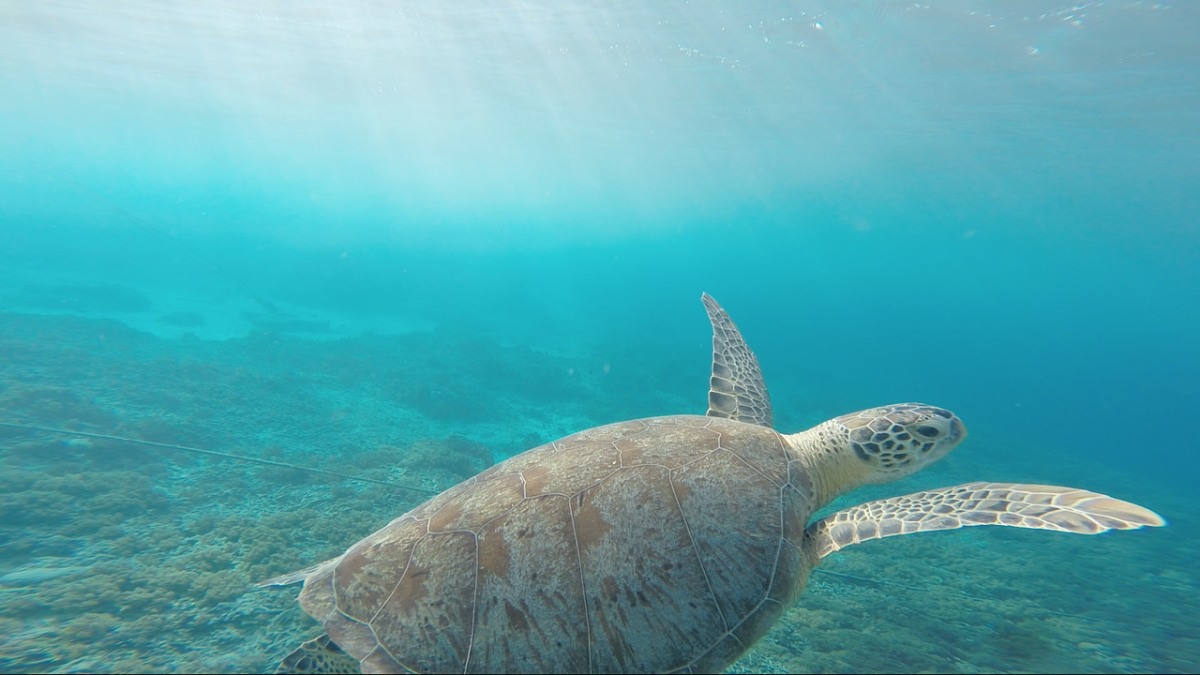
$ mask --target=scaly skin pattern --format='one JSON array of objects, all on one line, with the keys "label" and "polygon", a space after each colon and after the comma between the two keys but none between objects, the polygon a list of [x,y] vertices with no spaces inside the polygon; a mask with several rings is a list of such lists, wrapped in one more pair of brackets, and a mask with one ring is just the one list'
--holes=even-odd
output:
[{"label": "scaly skin pattern", "polygon": [[966,429],[959,418],[945,409],[918,403],[904,403],[869,409],[837,417],[806,431],[785,437],[816,486],[814,511],[826,505],[834,498],[864,484],[886,483],[911,474],[941,459],[966,437]]}]

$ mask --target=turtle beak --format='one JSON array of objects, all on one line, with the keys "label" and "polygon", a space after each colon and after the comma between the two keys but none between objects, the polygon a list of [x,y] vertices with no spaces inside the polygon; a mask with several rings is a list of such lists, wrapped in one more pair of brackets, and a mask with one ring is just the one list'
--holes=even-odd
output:
[{"label": "turtle beak", "polygon": [[967,431],[964,423],[956,416],[952,416],[950,422],[949,437],[949,441],[955,443],[959,442],[967,437]]}]

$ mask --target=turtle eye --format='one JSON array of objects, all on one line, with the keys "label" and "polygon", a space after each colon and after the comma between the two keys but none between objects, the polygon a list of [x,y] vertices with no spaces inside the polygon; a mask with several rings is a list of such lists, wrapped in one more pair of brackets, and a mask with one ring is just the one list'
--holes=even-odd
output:
[{"label": "turtle eye", "polygon": [[937,428],[930,426],[919,426],[914,430],[919,434],[928,438],[935,438],[941,433]]}]

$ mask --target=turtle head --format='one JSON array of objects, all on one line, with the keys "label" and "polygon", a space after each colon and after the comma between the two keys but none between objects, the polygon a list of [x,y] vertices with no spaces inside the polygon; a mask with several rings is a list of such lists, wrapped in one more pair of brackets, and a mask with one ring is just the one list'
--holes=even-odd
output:
[{"label": "turtle head", "polygon": [[867,469],[862,479],[863,483],[886,483],[911,474],[939,460],[951,451],[967,434],[964,424],[955,414],[942,408],[916,403],[904,403],[869,409],[836,418],[830,422],[844,432],[850,455]]}]

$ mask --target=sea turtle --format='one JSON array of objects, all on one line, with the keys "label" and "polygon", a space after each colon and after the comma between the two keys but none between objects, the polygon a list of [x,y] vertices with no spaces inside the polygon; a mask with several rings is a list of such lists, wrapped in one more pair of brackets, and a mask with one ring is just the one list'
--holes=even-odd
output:
[{"label": "sea turtle", "polygon": [[1003,525],[1087,534],[1165,524],[1159,516],[1143,507],[1084,490],[1052,486],[978,482],[864,503],[810,523],[810,518],[833,498],[862,484],[890,482],[938,461],[966,436],[965,426],[952,412],[930,405],[906,402],[844,415],[790,436],[773,431],[771,406],[757,360],[724,310],[706,293],[702,297],[714,330],[708,415],[677,415],[620,422],[586,430],[516,455],[425,502],[354,545],[334,560],[263,582],[262,586],[304,582],[299,603],[324,626],[325,634],[302,645],[280,664],[285,671],[442,672],[719,672],[761,638],[800,593],[812,568],[824,557],[846,546],[887,536],[976,525]]}]

